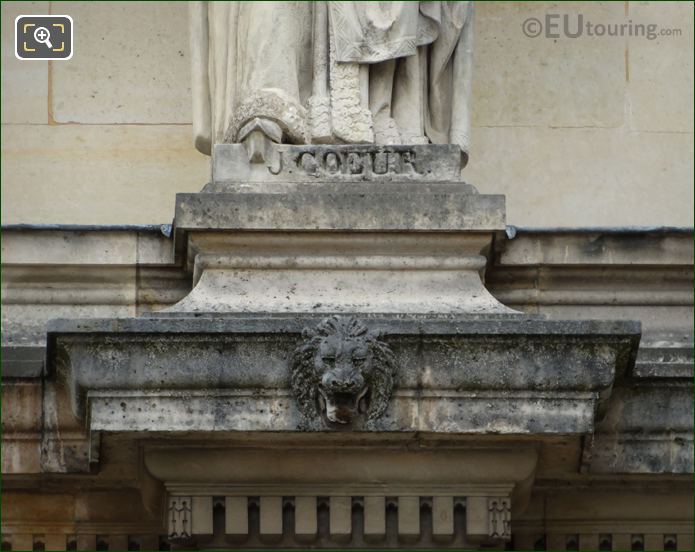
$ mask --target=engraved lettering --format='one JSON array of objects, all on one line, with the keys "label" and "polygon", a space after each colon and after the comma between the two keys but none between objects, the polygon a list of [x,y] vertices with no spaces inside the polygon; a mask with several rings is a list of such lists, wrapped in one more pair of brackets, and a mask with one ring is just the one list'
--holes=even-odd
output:
[{"label": "engraved lettering", "polygon": [[363,172],[364,166],[363,160],[360,154],[355,152],[350,152],[347,156],[347,169],[350,174],[360,174]]},{"label": "engraved lettering", "polygon": [[315,175],[318,172],[319,166],[313,153],[309,152],[306,152],[301,155],[300,161],[302,169],[307,173],[311,175]]},{"label": "engraved lettering", "polygon": [[398,152],[387,152],[387,162],[388,172],[393,174],[397,174],[401,172],[401,157]]},{"label": "engraved lettering", "polygon": [[339,156],[336,152],[329,151],[325,154],[324,161],[324,169],[328,172],[333,174],[339,172],[341,168],[341,160]]},{"label": "engraved lettering", "polygon": [[301,148],[296,146],[289,149],[281,148],[267,160],[266,167],[270,175],[276,175],[297,173],[317,178],[324,177],[338,176],[348,179],[382,179],[396,175],[408,178],[427,176],[424,167],[417,148],[393,146],[376,147],[371,150],[357,146],[351,147],[309,147]]},{"label": "engraved lettering", "polygon": [[373,160],[372,165],[374,174],[381,175],[386,174],[388,169],[387,162],[387,154],[384,152],[377,152],[373,154]]},{"label": "engraved lettering", "polygon": [[402,173],[409,172],[413,172],[418,174],[422,174],[422,172],[418,170],[415,161],[415,152],[402,152]]},{"label": "engraved lettering", "polygon": [[272,164],[268,164],[267,167],[268,171],[273,175],[279,175],[283,168],[283,159],[284,153],[280,150],[277,155],[272,157],[277,157],[277,168],[273,167]]}]

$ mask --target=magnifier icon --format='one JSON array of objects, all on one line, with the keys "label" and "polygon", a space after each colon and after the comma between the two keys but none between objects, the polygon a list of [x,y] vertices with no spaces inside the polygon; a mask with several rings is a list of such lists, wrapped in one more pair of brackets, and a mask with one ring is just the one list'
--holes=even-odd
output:
[{"label": "magnifier icon", "polygon": [[35,40],[39,43],[45,44],[47,47],[52,49],[52,44],[50,41],[50,32],[44,27],[39,27],[35,29],[33,35]]}]

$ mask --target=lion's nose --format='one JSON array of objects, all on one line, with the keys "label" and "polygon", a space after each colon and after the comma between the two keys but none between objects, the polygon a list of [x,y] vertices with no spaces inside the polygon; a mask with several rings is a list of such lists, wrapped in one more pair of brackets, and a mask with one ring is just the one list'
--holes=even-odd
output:
[{"label": "lion's nose", "polygon": [[338,377],[335,373],[325,373],[322,379],[322,384],[325,388],[335,392],[345,392],[357,390],[360,385],[357,377],[350,375]]}]

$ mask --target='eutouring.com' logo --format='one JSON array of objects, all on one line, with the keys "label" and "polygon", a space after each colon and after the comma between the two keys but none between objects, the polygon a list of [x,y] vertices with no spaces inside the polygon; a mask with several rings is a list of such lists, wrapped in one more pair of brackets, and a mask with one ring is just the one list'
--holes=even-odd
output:
[{"label": "'eutouring.com' logo", "polygon": [[683,31],[679,28],[665,28],[653,23],[635,23],[631,20],[618,23],[596,23],[585,19],[583,14],[569,14],[547,13],[542,18],[530,17],[524,20],[521,26],[524,34],[531,39],[539,37],[556,39],[563,38],[598,37],[641,37],[651,40],[661,37],[681,36]]},{"label": "'eutouring.com' logo", "polygon": [[25,60],[67,60],[71,58],[73,53],[73,19],[67,15],[19,15],[15,21],[15,54],[18,59]]}]

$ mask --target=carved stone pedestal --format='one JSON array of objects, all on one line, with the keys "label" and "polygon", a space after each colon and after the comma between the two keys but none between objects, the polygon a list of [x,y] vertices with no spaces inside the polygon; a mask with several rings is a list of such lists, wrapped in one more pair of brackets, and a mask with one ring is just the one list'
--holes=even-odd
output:
[{"label": "carved stone pedestal", "polygon": [[[493,240],[505,228],[503,196],[477,194],[473,188],[458,179],[459,150],[452,146],[375,147],[371,146],[278,146],[267,165],[247,163],[241,145],[218,145],[213,160],[213,180],[201,193],[177,195],[175,234],[178,251],[193,274],[194,290],[182,301],[161,314],[183,315],[194,313],[397,313],[514,315],[487,292],[481,280]],[[274,175],[275,161],[284,168]]]},{"label": "carved stone pedestal", "polygon": [[[137,444],[151,490],[148,505],[166,492],[167,511],[159,513],[175,546],[224,547],[294,546],[447,547],[500,546],[512,536],[514,517],[525,508],[539,458],[563,447],[565,438],[592,434],[614,383],[632,365],[641,330],[638,323],[605,321],[551,321],[513,311],[497,301],[484,287],[485,271],[495,240],[505,228],[503,196],[482,195],[458,179],[460,152],[452,146],[375,147],[367,146],[276,146],[251,160],[243,146],[218,146],[213,161],[213,179],[200,194],[178,194],[174,230],[175,257],[190,273],[194,287],[182,301],[156,314],[135,319],[59,320],[50,323],[48,371],[61,401],[70,404],[74,423],[85,432],[84,451],[98,437],[119,436]],[[84,454],[70,469],[87,471],[97,457]]]}]

